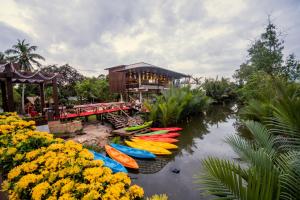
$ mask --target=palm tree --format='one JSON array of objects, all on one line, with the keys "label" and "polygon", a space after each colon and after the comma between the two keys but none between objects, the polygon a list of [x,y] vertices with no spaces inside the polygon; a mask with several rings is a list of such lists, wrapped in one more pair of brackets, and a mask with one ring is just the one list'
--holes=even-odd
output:
[{"label": "palm tree", "polygon": [[[45,58],[38,54],[34,53],[37,49],[39,47],[35,46],[32,46],[28,43],[25,42],[25,39],[21,40],[18,40],[17,44],[13,45],[11,49],[6,50],[5,53],[9,56],[8,58],[11,62],[15,62],[19,64],[21,68],[19,69],[22,71],[31,71],[34,69],[33,64],[34,64],[38,67],[42,66],[41,65],[37,60],[45,60]],[[22,110],[23,114],[25,112],[24,105],[25,84],[23,84],[22,87]]]}]

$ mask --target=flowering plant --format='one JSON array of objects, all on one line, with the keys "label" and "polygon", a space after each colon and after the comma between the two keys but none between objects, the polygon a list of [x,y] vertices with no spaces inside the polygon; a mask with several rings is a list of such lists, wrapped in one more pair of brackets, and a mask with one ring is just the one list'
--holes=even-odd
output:
[{"label": "flowering plant", "polygon": [[98,160],[94,160],[92,154],[80,144],[73,141],[65,141],[61,139],[54,139],[52,134],[36,131],[32,122],[27,124],[16,115],[7,113],[4,115],[0,115],[0,122],[1,126],[5,125],[11,127],[1,130],[0,136],[0,169],[2,173],[6,178],[2,185],[3,190],[9,192],[9,199],[45,199],[52,200],[57,199],[61,200],[68,199],[112,199],[139,199],[143,198],[144,193],[143,189],[136,185],[131,185],[131,181],[127,174],[121,172],[113,174],[109,168],[103,166],[103,162]]}]

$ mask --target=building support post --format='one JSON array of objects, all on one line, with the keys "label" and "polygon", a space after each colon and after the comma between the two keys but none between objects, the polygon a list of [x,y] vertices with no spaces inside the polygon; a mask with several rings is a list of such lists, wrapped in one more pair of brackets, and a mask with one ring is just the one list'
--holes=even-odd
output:
[{"label": "building support post", "polygon": [[45,112],[44,113],[45,103],[44,86],[44,83],[40,83],[40,94],[41,108],[42,115],[44,116]]},{"label": "building support post", "polygon": [[139,94],[139,100],[141,104],[142,102],[142,92],[140,91],[142,83],[141,85],[141,74],[139,71],[138,76],[139,88],[138,86]]},{"label": "building support post", "polygon": [[54,107],[54,111],[55,115],[53,116],[58,117],[59,117],[60,113],[59,112],[58,97],[57,81],[57,80],[55,77],[52,81],[53,89],[53,95]]},{"label": "building support post", "polygon": [[4,112],[7,112],[8,110],[7,101],[6,86],[5,81],[1,81],[0,85],[1,84],[2,101],[2,107]]},{"label": "building support post", "polygon": [[10,112],[16,111],[14,109],[14,105],[13,90],[13,86],[12,79],[13,78],[9,77],[8,76],[6,85],[7,93],[7,108],[9,109],[6,109]]}]

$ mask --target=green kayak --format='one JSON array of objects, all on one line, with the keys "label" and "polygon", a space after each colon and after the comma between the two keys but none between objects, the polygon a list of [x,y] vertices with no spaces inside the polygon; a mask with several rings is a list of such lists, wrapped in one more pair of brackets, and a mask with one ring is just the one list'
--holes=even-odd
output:
[{"label": "green kayak", "polygon": [[142,134],[137,134],[134,136],[148,136],[152,135],[165,134],[169,132],[168,130],[158,130],[160,131],[156,131]]},{"label": "green kayak", "polygon": [[127,131],[133,131],[142,129],[148,127],[152,125],[152,121],[148,121],[150,122],[145,122],[145,123],[141,125],[128,127],[123,130]]}]

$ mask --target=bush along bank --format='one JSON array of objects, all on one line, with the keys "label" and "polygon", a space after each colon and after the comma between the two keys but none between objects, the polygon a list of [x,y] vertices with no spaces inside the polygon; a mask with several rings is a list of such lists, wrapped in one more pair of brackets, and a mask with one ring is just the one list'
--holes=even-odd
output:
[{"label": "bush along bank", "polygon": [[68,199],[107,199],[142,199],[144,194],[143,189],[136,185],[131,185],[131,179],[124,173],[117,173],[113,174],[111,170],[103,166],[103,162],[98,160],[94,160],[92,154],[80,144],[72,141],[66,141],[57,138],[55,139],[52,134],[37,131],[33,121],[26,122],[17,116],[16,113],[2,113],[0,117],[0,168],[2,176],[5,180],[2,185],[2,190],[7,191],[9,195],[9,199],[35,199],[33,200],[44,199],[53,200],[57,199],[61,200]]}]

